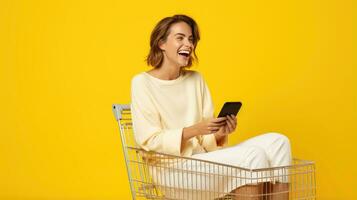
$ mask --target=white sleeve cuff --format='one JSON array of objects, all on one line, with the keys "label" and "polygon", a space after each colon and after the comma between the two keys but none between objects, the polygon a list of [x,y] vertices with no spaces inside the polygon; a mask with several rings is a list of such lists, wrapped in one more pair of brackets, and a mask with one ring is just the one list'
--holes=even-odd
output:
[{"label": "white sleeve cuff", "polygon": [[163,152],[167,153],[167,154],[179,156],[181,155],[181,150],[182,134],[183,128],[178,128],[180,129],[175,129],[165,130],[165,132],[163,135]]}]

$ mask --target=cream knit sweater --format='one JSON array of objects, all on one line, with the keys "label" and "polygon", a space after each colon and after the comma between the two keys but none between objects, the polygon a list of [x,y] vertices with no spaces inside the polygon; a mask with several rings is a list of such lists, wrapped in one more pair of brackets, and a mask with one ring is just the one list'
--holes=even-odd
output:
[{"label": "cream knit sweater", "polygon": [[[210,93],[206,83],[203,78],[198,72],[190,70],[183,70],[181,74],[177,79],[171,80],[165,80],[159,79],[145,72],[143,72],[134,76],[131,83],[131,106],[133,129],[136,141],[142,149],[175,155],[190,156],[194,154],[211,151],[221,148],[217,145],[214,134],[197,136],[187,141],[181,148],[182,132],[184,127],[190,126],[205,119],[214,117],[214,108]],[[227,144],[227,139],[226,137],[223,145]]]}]

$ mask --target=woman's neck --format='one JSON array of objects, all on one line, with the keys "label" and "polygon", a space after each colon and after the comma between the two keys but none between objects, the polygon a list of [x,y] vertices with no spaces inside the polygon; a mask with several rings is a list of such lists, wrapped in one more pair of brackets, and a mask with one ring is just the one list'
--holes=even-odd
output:
[{"label": "woman's neck", "polygon": [[152,69],[147,72],[157,78],[164,80],[173,80],[178,78],[181,74],[182,69],[180,68],[169,67],[161,66],[162,67]]}]

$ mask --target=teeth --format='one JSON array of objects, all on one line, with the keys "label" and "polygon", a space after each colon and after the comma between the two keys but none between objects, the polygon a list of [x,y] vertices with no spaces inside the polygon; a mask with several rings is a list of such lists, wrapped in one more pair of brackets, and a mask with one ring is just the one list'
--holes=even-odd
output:
[{"label": "teeth", "polygon": [[190,54],[190,51],[186,50],[181,50],[177,53],[183,53]]}]

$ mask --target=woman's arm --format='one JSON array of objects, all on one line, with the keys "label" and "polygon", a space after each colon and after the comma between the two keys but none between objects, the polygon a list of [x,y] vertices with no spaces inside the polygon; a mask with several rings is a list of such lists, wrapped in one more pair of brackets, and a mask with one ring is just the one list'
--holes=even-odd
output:
[{"label": "woman's arm", "polygon": [[191,127],[187,127],[183,128],[183,130],[181,142],[181,152],[186,141],[198,135],[199,135],[198,130],[193,126],[189,126]]},{"label": "woman's arm", "polygon": [[215,134],[214,132],[214,134],[216,141],[216,142],[218,146],[222,146],[223,142],[224,143],[227,136],[228,135],[220,135],[220,134],[216,132]]},{"label": "woman's arm", "polygon": [[191,126],[183,128],[181,143],[181,151],[183,148],[183,144],[185,144],[185,142],[193,137],[200,135],[204,135],[211,134],[218,131],[220,128],[225,126],[226,124],[226,117],[221,117],[219,118],[214,118],[204,121],[201,122]]},{"label": "woman's arm", "polygon": [[[210,118],[214,117],[214,109],[213,102],[210,91],[207,84],[202,76],[200,76],[201,81],[202,93],[202,104],[203,112],[202,114],[204,119],[206,118]],[[209,134],[211,135],[206,135],[202,136],[201,144],[206,150],[207,151],[213,151],[221,147],[226,145],[228,142],[228,136],[224,136],[215,134]]]},{"label": "woman's arm", "polygon": [[200,135],[198,130],[193,126],[191,126],[183,128],[182,140],[183,142],[188,140],[195,136]]},{"label": "woman's arm", "polygon": [[133,127],[133,131],[135,138],[136,143],[145,150],[158,152],[165,153],[173,155],[181,155],[181,146],[182,132],[183,127],[179,127],[172,129],[163,129],[161,123],[161,119],[159,114],[156,108],[155,102],[150,98],[151,92],[142,76],[137,76],[132,79],[131,86],[131,112]]}]

